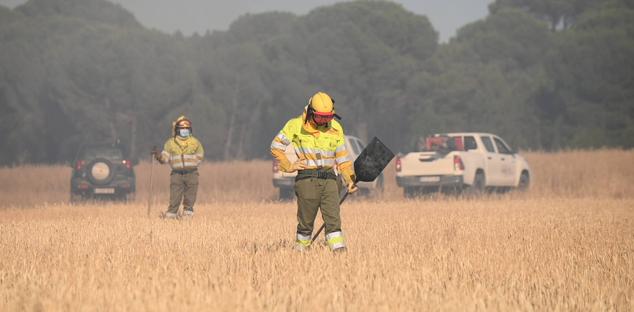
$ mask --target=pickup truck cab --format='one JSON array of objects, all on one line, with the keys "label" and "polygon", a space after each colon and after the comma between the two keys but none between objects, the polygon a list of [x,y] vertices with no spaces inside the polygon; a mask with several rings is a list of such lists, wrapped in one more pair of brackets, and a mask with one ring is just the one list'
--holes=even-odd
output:
[{"label": "pickup truck cab", "polygon": [[[272,164],[273,174],[273,186],[279,189],[279,200],[289,200],[295,197],[294,188],[296,172],[290,173],[282,172],[279,168],[278,162],[274,159]],[[383,175],[381,174],[374,182],[360,182],[356,185],[359,187],[359,193],[363,195],[368,195],[382,192],[383,188]],[[365,147],[365,143],[357,137],[346,135],[345,140],[346,147],[353,161],[358,157]],[[295,162],[298,158],[291,143],[286,149],[285,153],[290,162]]]},{"label": "pickup truck cab", "polygon": [[412,197],[416,195],[434,192],[452,192],[459,193],[465,191],[469,193],[479,193],[485,190],[497,190],[504,191],[513,188],[526,189],[530,186],[531,170],[526,160],[506,144],[504,140],[496,135],[488,133],[447,133],[434,135],[426,138],[419,146],[419,151],[410,153],[396,158],[396,179],[397,185],[403,188],[405,197]]}]

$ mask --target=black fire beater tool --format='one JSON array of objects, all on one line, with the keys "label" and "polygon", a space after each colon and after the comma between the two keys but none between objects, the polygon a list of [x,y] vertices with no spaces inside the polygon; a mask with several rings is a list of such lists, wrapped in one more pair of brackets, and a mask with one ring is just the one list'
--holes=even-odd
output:
[{"label": "black fire beater tool", "polygon": [[[354,163],[354,166],[356,178],[354,182],[355,184],[359,182],[371,182],[375,180],[394,157],[394,153],[375,136],[357,158]],[[347,187],[344,187],[340,195],[340,206],[345,200],[349,194]],[[314,242],[324,228],[325,228],[325,224],[322,225],[313,237],[311,243]]]}]

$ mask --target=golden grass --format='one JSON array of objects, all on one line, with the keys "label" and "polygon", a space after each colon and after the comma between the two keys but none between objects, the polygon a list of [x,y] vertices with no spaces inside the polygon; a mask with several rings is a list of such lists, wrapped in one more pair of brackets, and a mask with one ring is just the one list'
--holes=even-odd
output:
[{"label": "golden grass", "polygon": [[199,206],[198,215],[192,221],[165,221],[145,218],[145,205],[51,205],[35,209],[6,209],[0,212],[0,246],[4,253],[0,265],[0,304],[4,311],[45,310],[351,310],[631,310],[634,296],[634,199],[485,199],[477,201],[456,200],[381,202],[358,201],[347,204],[342,214],[350,252],[344,255],[334,255],[320,244],[304,255],[291,251],[295,208],[293,203],[259,203],[207,204]]},{"label": "golden grass", "polygon": [[534,179],[531,192],[542,196],[600,197],[629,198],[634,198],[634,151],[612,150],[585,151],[581,150],[556,153],[529,152],[525,155],[533,171]]},{"label": "golden grass", "polygon": [[195,219],[188,221],[164,221],[155,217],[166,205],[168,168],[155,169],[156,201],[151,219],[146,216],[148,163],[138,166],[138,201],[129,204],[93,203],[66,205],[69,169],[60,166],[7,168],[0,170],[0,261],[0,311],[58,310],[258,310],[407,310],[538,310],[634,310],[634,170],[631,165],[634,152],[607,150],[526,154],[535,172],[533,187],[528,193],[470,199],[445,197],[423,200],[403,200],[393,181],[393,167],[386,170],[386,192],[380,199],[348,201],[342,209],[344,229],[350,249],[346,255],[334,255],[320,243],[304,255],[291,251],[295,226],[295,204],[269,201],[275,193],[270,180],[270,163],[266,161],[231,163],[207,163],[201,170],[201,199]]}]

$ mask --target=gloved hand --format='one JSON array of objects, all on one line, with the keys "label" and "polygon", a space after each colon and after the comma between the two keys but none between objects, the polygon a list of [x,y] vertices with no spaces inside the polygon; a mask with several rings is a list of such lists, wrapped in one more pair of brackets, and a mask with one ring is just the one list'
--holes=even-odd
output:
[{"label": "gloved hand", "polygon": [[348,183],[347,186],[347,190],[349,194],[351,194],[357,192],[359,189],[356,185],[355,183]]},{"label": "gloved hand", "polygon": [[162,162],[161,157],[161,152],[156,146],[152,148],[151,154],[157,161]]},{"label": "gloved hand", "polygon": [[307,168],[307,165],[301,160],[299,160],[295,162],[291,164],[291,165],[288,172],[295,172],[299,170],[302,170]]}]

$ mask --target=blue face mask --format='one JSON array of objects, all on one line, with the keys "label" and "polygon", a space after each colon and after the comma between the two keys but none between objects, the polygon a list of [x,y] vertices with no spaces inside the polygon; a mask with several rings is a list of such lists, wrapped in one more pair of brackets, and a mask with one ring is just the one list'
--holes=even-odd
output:
[{"label": "blue face mask", "polygon": [[184,138],[189,137],[191,133],[190,130],[191,129],[178,129],[178,134],[179,136]]}]

